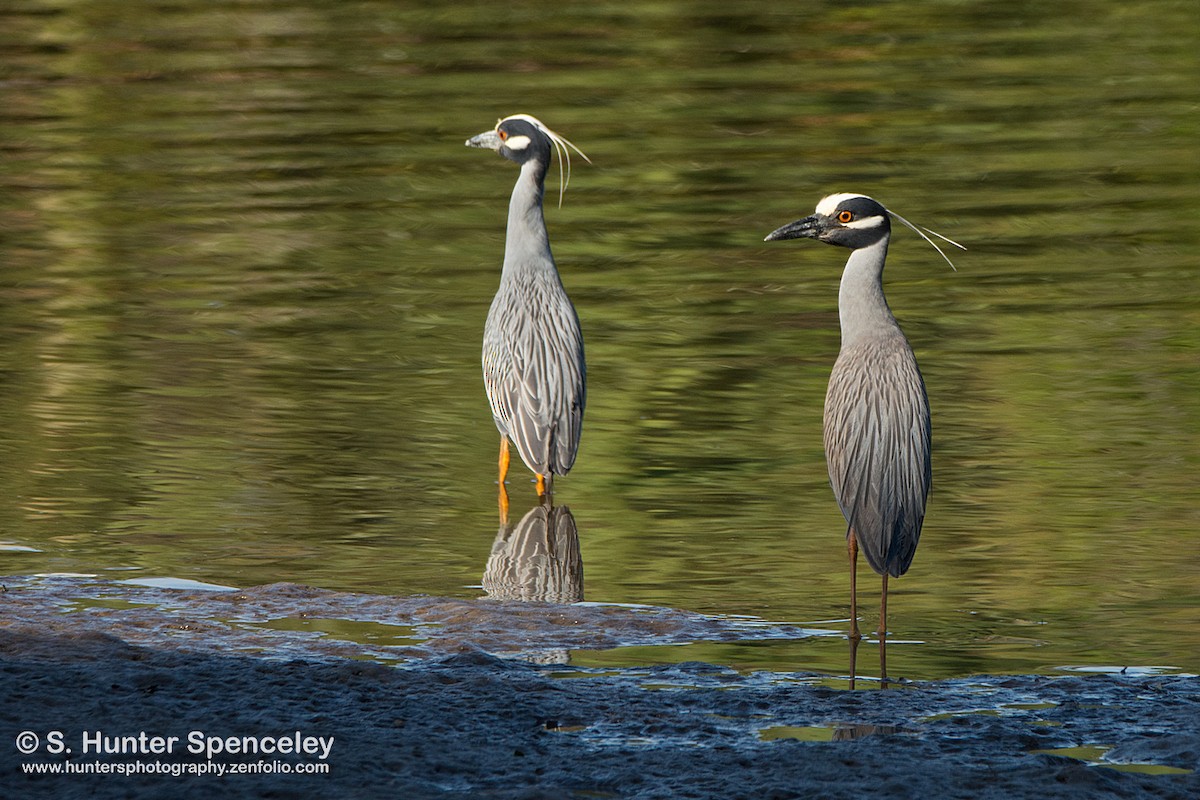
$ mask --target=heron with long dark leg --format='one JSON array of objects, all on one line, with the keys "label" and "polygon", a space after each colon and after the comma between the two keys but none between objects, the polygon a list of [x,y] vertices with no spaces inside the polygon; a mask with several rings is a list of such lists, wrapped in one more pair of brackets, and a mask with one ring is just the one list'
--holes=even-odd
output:
[{"label": "heron with long dark leg", "polygon": [[[830,481],[837,501],[847,523],[847,545],[851,571],[851,639],[861,639],[857,618],[857,556],[860,549],[874,571],[883,576],[879,632],[882,646],[886,636],[888,577],[900,577],[909,569],[917,548],[931,482],[931,431],[929,407],[924,382],[911,348],[888,305],[881,280],[890,238],[892,216],[915,231],[950,261],[926,232],[961,248],[960,244],[914,225],[871,198],[857,194],[833,194],[822,199],[812,215],[779,228],[766,237],[767,241],[810,238],[852,249],[838,289],[841,347],[830,377],[824,409],[824,443]],[[886,669],[881,648],[881,671]]]},{"label": "heron with long dark leg", "polygon": [[521,168],[510,199],[502,275],[485,324],[482,357],[485,386],[494,420],[502,438],[498,463],[500,519],[507,519],[508,499],[505,484],[508,469],[510,439],[522,461],[535,473],[540,498],[552,490],[554,475],[566,475],[576,460],[586,399],[586,371],[582,336],[576,311],[563,287],[549,243],[543,212],[544,181],[554,153],[567,166],[560,179],[560,201],[569,179],[569,147],[587,159],[576,147],[532,116],[520,114],[500,120],[495,128],[468,139],[466,146],[492,149]]}]

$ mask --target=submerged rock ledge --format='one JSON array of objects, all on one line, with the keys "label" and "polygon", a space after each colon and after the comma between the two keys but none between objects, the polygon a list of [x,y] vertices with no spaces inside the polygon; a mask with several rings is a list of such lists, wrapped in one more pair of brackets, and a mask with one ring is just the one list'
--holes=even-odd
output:
[{"label": "submerged rock ledge", "polygon": [[663,607],[585,603],[566,604],[421,596],[402,597],[333,591],[284,583],[237,589],[218,587],[182,589],[136,582],[106,581],[84,576],[0,577],[6,591],[0,598],[7,610],[0,621],[36,625],[44,632],[78,633],[89,631],[115,636],[132,644],[147,644],[159,649],[240,652],[273,659],[364,658],[394,663],[475,650],[533,661],[552,661],[566,650],[605,649],[622,646],[801,638],[838,635],[835,631],[806,628],[745,617],[710,615]]}]

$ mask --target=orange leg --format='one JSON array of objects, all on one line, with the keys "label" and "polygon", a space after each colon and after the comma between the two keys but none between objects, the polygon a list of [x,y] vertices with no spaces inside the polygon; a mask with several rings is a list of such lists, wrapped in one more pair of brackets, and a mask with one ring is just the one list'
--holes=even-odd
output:
[{"label": "orange leg", "polygon": [[498,498],[499,516],[501,525],[508,525],[509,503],[509,497],[505,486],[502,481],[499,485]]},{"label": "orange leg", "polygon": [[500,491],[497,499],[497,503],[500,507],[500,524],[504,525],[509,524],[509,491],[504,487],[503,483],[500,483]]},{"label": "orange leg", "polygon": [[854,530],[850,529],[848,537],[848,549],[850,564],[850,579],[851,623],[850,637],[854,639],[861,639],[861,634],[858,627],[857,616],[856,573],[858,546]]},{"label": "orange leg", "polygon": [[503,488],[506,478],[510,462],[509,441],[507,437],[502,435],[498,464],[499,470],[499,485]]},{"label": "orange leg", "polygon": [[548,483],[546,478],[543,474],[537,473],[537,493],[539,497],[543,497],[546,493]]},{"label": "orange leg", "polygon": [[505,484],[510,458],[509,442],[507,437],[502,435],[498,463],[499,472],[498,485],[498,502],[500,523],[505,526],[508,522],[509,499]]}]

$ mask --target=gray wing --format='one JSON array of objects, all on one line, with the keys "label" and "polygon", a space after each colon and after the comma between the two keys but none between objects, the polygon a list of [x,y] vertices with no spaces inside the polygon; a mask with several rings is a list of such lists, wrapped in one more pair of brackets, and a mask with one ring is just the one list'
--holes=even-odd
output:
[{"label": "gray wing", "polygon": [[493,302],[486,325],[483,352],[483,369],[486,389],[498,429],[512,440],[519,454],[529,468],[542,474],[566,474],[574,463],[581,436],[583,414],[586,403],[586,371],[582,338],[578,317],[561,284],[533,281],[502,287]]},{"label": "gray wing", "polygon": [[831,484],[837,501],[868,562],[877,573],[899,577],[908,570],[916,550],[924,518],[926,501],[931,483],[931,435],[929,409],[924,383],[912,351],[901,335],[857,345],[840,353],[830,378],[825,407],[824,440]]}]

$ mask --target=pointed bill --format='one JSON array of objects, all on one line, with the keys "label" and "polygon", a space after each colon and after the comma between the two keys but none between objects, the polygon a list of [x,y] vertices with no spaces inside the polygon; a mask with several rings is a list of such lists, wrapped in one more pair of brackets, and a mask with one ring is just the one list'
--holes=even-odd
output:
[{"label": "pointed bill", "polygon": [[465,141],[465,145],[469,147],[482,148],[496,150],[500,148],[502,141],[495,130],[490,130],[481,133]]}]

